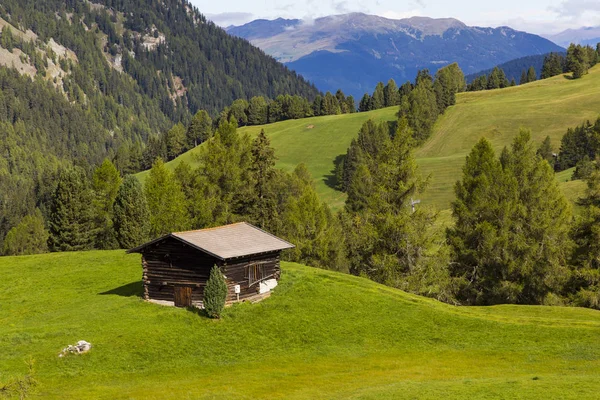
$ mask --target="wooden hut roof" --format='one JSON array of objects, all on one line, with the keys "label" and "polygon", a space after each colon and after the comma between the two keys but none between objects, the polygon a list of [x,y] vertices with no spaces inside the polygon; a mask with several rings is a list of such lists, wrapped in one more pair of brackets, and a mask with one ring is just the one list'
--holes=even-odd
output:
[{"label": "wooden hut roof", "polygon": [[170,237],[177,239],[197,249],[222,260],[263,253],[278,251],[295,247],[295,246],[246,222],[232,224],[218,227],[197,230],[172,233],[161,237],[142,245],[128,251],[128,253],[133,253],[140,252],[146,247]]}]

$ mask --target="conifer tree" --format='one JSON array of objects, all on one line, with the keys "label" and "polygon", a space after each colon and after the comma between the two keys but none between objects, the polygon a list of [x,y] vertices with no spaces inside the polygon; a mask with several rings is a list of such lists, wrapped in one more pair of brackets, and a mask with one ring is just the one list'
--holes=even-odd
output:
[{"label": "conifer tree", "polygon": [[403,99],[407,97],[413,89],[413,84],[409,81],[407,81],[400,87],[398,92],[399,94],[398,104],[400,104],[402,100]]},{"label": "conifer tree", "polygon": [[587,180],[587,188],[585,196],[581,201],[584,211],[581,220],[576,229],[574,235],[576,250],[574,254],[574,262],[576,269],[569,288],[574,292],[574,300],[576,305],[600,309],[600,164],[600,160],[596,160],[596,165]]},{"label": "conifer tree", "polygon": [[371,97],[368,93],[365,93],[362,98],[359,104],[359,111],[362,112],[366,112],[372,110],[372,102],[373,104]]},{"label": "conifer tree", "polygon": [[61,172],[53,198],[48,222],[50,235],[49,246],[52,251],[73,251],[92,249],[95,236],[93,208],[91,206],[93,199],[93,194],[87,177],[82,167],[72,167]]},{"label": "conifer tree", "polygon": [[399,105],[399,99],[400,97],[396,83],[393,79],[390,79],[384,89],[384,106],[387,107],[395,106]]},{"label": "conifer tree", "polygon": [[150,214],[150,233],[151,237],[157,237],[161,235],[182,230],[187,228],[189,224],[185,198],[180,184],[174,177],[172,172],[167,168],[162,160],[158,159],[151,168],[147,179],[144,188]]},{"label": "conifer tree", "polygon": [[443,113],[447,107],[455,104],[456,100],[456,93],[464,91],[465,85],[464,75],[457,63],[454,63],[438,70],[435,76],[434,86],[439,112]]},{"label": "conifer tree", "polygon": [[264,97],[260,96],[255,96],[250,99],[247,112],[248,116],[248,124],[253,125],[262,125],[267,123],[267,103]]},{"label": "conifer tree", "polygon": [[533,82],[537,80],[537,74],[533,66],[532,66],[528,69],[527,76],[527,82]]},{"label": "conifer tree", "polygon": [[168,160],[172,160],[181,154],[185,150],[186,138],[186,131],[184,127],[180,122],[171,128],[166,134],[166,144],[167,154]]},{"label": "conifer tree", "polygon": [[215,265],[210,272],[209,278],[204,289],[203,300],[203,305],[207,315],[211,318],[219,319],[221,316],[225,306],[228,289],[226,281],[219,267]]},{"label": "conifer tree", "polygon": [[565,60],[563,56],[559,54],[555,53],[551,53],[545,57],[542,69],[541,75],[541,79],[546,79],[563,73]]},{"label": "conifer tree", "polygon": [[548,295],[559,295],[568,275],[565,265],[571,248],[569,236],[569,227],[571,220],[571,209],[554,178],[553,172],[549,164],[536,155],[528,131],[522,131],[514,140],[511,150],[504,150],[498,162],[489,143],[484,138],[476,145],[468,157],[463,172],[463,179],[456,184],[456,199],[452,206],[456,224],[448,233],[448,238],[454,251],[453,275],[463,280],[464,284],[461,290],[461,299],[473,304],[514,303],[537,304],[545,303]]},{"label": "conifer tree", "polygon": [[550,137],[548,136],[547,136],[538,149],[536,153],[540,157],[545,160],[554,168],[555,158],[554,154],[554,150],[552,146]]},{"label": "conifer tree", "polygon": [[[212,120],[205,110],[199,110],[194,116],[187,131],[186,137],[187,147],[189,149],[193,148],[207,140],[212,136]],[[253,112],[257,106],[255,103],[259,100],[255,100],[254,103],[251,101]],[[264,116],[265,122],[260,123],[266,123],[266,103],[265,105]],[[253,115],[253,120],[259,118]]]},{"label": "conifer tree", "polygon": [[247,183],[251,181],[250,172],[250,167],[252,159],[251,148],[251,140],[247,134],[241,135],[237,133],[235,121],[222,120],[213,138],[207,145],[200,154],[201,167],[196,171],[196,177],[193,190],[194,196],[191,200],[192,214],[194,225],[199,227],[214,226],[235,222],[240,219],[253,192],[253,187]]},{"label": "conifer tree", "polygon": [[25,216],[17,226],[12,228],[6,236],[3,245],[3,255],[21,255],[40,254],[48,251],[48,239],[49,235],[44,225],[44,219],[39,209],[36,209],[35,214]]},{"label": "conifer tree", "polygon": [[92,187],[94,195],[93,205],[94,209],[95,224],[97,228],[97,235],[95,241],[95,248],[102,249],[110,249],[115,248],[117,244],[113,227],[113,205],[122,181],[118,171],[109,159],[105,159],[101,165],[95,170],[92,179]]},{"label": "conifer tree", "polygon": [[355,101],[354,97],[351,95],[346,97],[346,105],[347,113],[352,113],[356,112],[356,108]]},{"label": "conifer tree", "polygon": [[379,109],[384,107],[385,103],[384,86],[382,82],[379,82],[376,86],[375,90],[372,96],[373,106],[372,104],[372,109]]},{"label": "conifer tree", "polygon": [[439,114],[437,100],[433,85],[432,79],[427,70],[419,72],[417,76],[417,84],[408,97],[403,98],[398,114],[398,118],[406,118],[417,142],[421,143],[427,139],[431,134],[435,122]]},{"label": "conifer tree", "polygon": [[149,239],[150,227],[150,215],[145,195],[141,184],[136,177],[129,175],[124,180],[118,191],[114,204],[113,223],[116,237],[120,248],[128,249],[133,248],[144,243]]},{"label": "conifer tree", "polygon": [[519,85],[522,85],[528,83],[528,79],[527,72],[524,70],[522,70],[521,76],[520,78]]},{"label": "conifer tree", "polygon": [[262,129],[259,135],[253,142],[251,151],[252,161],[250,166],[252,181],[254,184],[254,195],[251,199],[250,209],[249,213],[256,224],[263,229],[268,229],[272,220],[276,217],[273,214],[275,210],[275,194],[272,189],[272,180],[274,179],[276,172],[274,167],[276,159],[274,154],[274,150],[270,145],[270,141]]},{"label": "conifer tree", "polygon": [[[406,118],[401,118],[398,122],[398,128],[392,139],[389,135],[382,136],[383,143],[378,144],[374,154],[362,158],[351,182],[344,214],[342,218],[346,236],[347,250],[351,272],[367,276],[376,281],[398,288],[447,300],[452,299],[451,280],[448,274],[447,263],[440,257],[443,253],[433,249],[443,247],[443,239],[434,233],[433,225],[435,221],[434,213],[424,208],[418,208],[413,213],[411,200],[424,190],[426,183],[419,177],[413,153],[414,140]],[[428,275],[423,271],[428,271],[438,277],[437,289],[432,288],[432,282],[423,278]]]}]

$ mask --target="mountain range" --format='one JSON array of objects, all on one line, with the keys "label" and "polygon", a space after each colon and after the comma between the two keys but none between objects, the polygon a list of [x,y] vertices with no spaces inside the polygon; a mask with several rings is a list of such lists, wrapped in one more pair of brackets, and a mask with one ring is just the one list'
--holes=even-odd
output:
[{"label": "mountain range", "polygon": [[590,45],[594,47],[600,42],[600,26],[596,27],[582,27],[578,29],[568,29],[557,34],[543,36],[561,46],[567,47],[572,43],[586,45]]},{"label": "mountain range", "polygon": [[470,27],[455,18],[438,19],[419,17],[397,20],[359,13],[351,13],[320,18],[309,22],[296,19],[256,20],[241,26],[232,26],[226,29],[228,33],[246,39],[314,83],[320,89],[334,91],[340,88],[356,97],[373,90],[377,82],[394,78],[398,83],[413,79],[419,69],[427,68],[432,72],[449,63],[457,62],[466,74],[474,73],[510,60],[526,56],[565,50],[546,38],[505,27],[494,28]]}]

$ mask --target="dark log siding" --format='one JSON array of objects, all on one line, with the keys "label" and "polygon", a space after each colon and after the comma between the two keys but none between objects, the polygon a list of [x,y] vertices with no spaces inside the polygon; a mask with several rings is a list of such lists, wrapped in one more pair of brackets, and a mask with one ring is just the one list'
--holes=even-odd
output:
[{"label": "dark log siding", "polygon": [[251,264],[256,263],[260,263],[264,265],[266,276],[273,275],[272,278],[279,279],[280,271],[280,261],[279,252],[253,256],[230,260],[228,260],[224,266],[223,271],[227,279],[227,283],[229,288],[227,301],[236,301],[236,296],[234,289],[234,285],[240,285],[240,300],[247,299],[258,294],[259,284],[257,283],[250,287],[246,274],[246,267]]},{"label": "dark log siding", "polygon": [[273,275],[274,279],[279,279],[280,271],[280,261],[279,252],[275,252],[245,257],[223,261],[204,253],[173,238],[167,238],[144,249],[142,255],[144,298],[148,299],[174,302],[174,286],[186,286],[192,288],[192,303],[196,305],[201,304],[203,297],[203,291],[211,269],[215,265],[221,266],[229,287],[227,301],[232,302],[238,300],[234,290],[234,285],[240,285],[241,292],[239,297],[240,301],[249,299],[258,294],[259,284],[257,283],[250,287],[246,275],[246,267],[251,264],[260,263],[264,265],[265,275]]}]

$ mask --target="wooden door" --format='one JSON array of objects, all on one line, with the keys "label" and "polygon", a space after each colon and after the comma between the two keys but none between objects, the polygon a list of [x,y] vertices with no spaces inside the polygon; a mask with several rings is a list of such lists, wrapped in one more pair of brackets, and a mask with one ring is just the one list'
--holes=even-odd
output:
[{"label": "wooden door", "polygon": [[175,306],[180,307],[187,307],[192,306],[192,287],[174,286],[174,300]]}]

